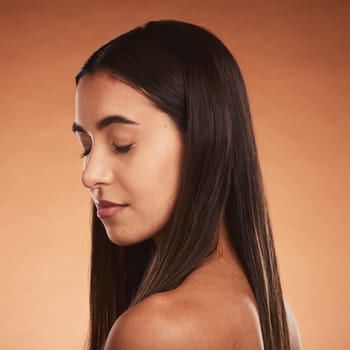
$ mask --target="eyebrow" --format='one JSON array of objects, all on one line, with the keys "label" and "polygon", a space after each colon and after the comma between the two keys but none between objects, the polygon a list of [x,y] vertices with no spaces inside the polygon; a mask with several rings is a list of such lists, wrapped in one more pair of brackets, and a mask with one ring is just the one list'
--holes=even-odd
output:
[{"label": "eyebrow", "polygon": [[[100,131],[101,130],[105,128],[114,123],[124,124],[139,125],[137,122],[118,115],[114,115],[112,116],[108,116],[97,122],[96,127],[96,129]],[[80,132],[87,133],[85,129],[80,125],[74,122],[73,121],[72,130],[74,132]]]}]

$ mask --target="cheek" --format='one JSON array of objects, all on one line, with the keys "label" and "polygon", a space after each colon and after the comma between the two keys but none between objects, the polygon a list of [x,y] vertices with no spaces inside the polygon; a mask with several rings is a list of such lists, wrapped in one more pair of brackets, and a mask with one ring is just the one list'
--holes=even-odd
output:
[{"label": "cheek", "polygon": [[147,152],[140,152],[132,159],[132,163],[128,169],[129,187],[128,192],[131,196],[130,200],[132,201],[135,208],[140,214],[165,220],[174,203],[178,186],[181,156],[181,148],[177,143],[173,144],[160,143]]}]

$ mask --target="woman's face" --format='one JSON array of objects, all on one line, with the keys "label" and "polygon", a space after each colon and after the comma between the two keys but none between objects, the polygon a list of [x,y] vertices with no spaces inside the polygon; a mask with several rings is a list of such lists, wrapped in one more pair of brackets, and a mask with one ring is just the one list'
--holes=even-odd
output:
[{"label": "woman's face", "polygon": [[81,78],[76,91],[76,113],[73,128],[83,149],[83,162],[82,183],[88,190],[98,210],[98,215],[103,223],[110,240],[119,245],[130,245],[151,238],[166,222],[173,207],[178,188],[182,153],[182,136],[169,116],[157,108],[141,93],[126,84],[112,78],[106,73],[98,72],[91,75],[87,74]]}]

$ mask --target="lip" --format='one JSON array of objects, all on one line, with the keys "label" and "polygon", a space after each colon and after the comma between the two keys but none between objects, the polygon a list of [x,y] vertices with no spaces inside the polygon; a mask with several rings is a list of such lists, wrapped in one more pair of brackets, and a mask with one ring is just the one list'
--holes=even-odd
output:
[{"label": "lip", "polygon": [[95,203],[97,207],[97,216],[100,218],[109,218],[113,216],[128,206],[128,204],[124,204],[116,203],[105,200],[99,200],[101,201],[96,201]]}]

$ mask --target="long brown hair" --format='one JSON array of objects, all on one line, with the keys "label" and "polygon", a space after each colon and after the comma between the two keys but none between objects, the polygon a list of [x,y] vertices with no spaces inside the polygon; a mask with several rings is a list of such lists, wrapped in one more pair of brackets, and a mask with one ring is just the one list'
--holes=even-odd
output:
[{"label": "long brown hair", "polygon": [[170,290],[179,286],[188,275],[206,261],[217,248],[219,222],[224,219],[228,227],[230,242],[235,249],[254,293],[257,302],[265,350],[290,350],[289,337],[285,311],[268,210],[245,85],[238,65],[230,52],[218,38],[208,31],[193,24],[169,20],[151,22],[130,31],[110,41],[95,52],[85,63],[76,77],[76,85],[83,75],[103,71],[141,91],[160,109],[170,116],[184,136],[184,153],[181,172],[181,182],[173,210],[163,228],[158,232],[159,240],[156,247],[151,239],[132,246],[117,246],[108,239],[104,228],[92,205],[92,249],[91,262],[89,350],[102,350],[108,333],[116,318],[130,306],[138,303],[153,293]]}]

